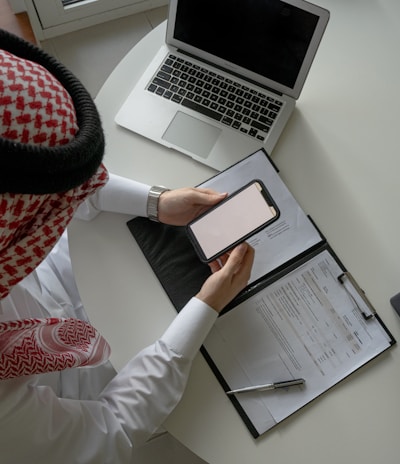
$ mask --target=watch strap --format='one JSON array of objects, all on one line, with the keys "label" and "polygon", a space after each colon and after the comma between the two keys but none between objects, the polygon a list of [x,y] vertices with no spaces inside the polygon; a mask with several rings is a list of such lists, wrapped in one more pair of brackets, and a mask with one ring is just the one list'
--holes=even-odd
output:
[{"label": "watch strap", "polygon": [[147,215],[150,220],[157,222],[159,222],[158,215],[158,211],[159,199],[162,193],[171,190],[167,188],[162,186],[152,186],[150,190],[148,195],[147,206]]}]

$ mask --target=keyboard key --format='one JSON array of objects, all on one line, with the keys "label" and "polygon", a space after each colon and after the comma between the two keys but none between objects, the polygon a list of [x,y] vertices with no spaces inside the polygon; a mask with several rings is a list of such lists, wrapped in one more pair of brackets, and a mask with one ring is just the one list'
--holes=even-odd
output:
[{"label": "keyboard key", "polygon": [[235,120],[232,125],[233,128],[238,129],[241,127],[241,123],[240,122]]},{"label": "keyboard key", "polygon": [[183,98],[183,97],[180,96],[176,94],[175,93],[171,99],[171,101],[175,102],[176,103],[181,103]]},{"label": "keyboard key", "polygon": [[263,124],[270,126],[272,125],[274,121],[271,119],[264,116],[260,116],[258,120]]},{"label": "keyboard key", "polygon": [[269,127],[265,125],[260,123],[259,121],[253,121],[255,120],[251,121],[251,125],[252,127],[262,131],[266,133],[268,133],[269,129]]},{"label": "keyboard key", "polygon": [[171,85],[170,83],[163,80],[157,77],[156,76],[153,80],[153,83],[166,89],[168,89],[172,86]]},{"label": "keyboard key", "polygon": [[280,106],[279,106],[275,104],[270,103],[268,106],[268,107],[271,111],[278,112],[280,111]]},{"label": "keyboard key", "polygon": [[221,121],[223,123],[230,126],[232,124],[233,120],[233,119],[226,116],[224,116]]},{"label": "keyboard key", "polygon": [[173,68],[171,66],[167,66],[165,63],[164,65],[162,65],[160,69],[162,70],[160,71],[170,74],[173,72]]},{"label": "keyboard key", "polygon": [[222,115],[217,112],[212,110],[209,108],[205,108],[199,104],[191,100],[187,100],[186,98],[182,100],[181,104],[186,107],[190,108],[204,115],[216,120],[220,121],[222,117]]}]

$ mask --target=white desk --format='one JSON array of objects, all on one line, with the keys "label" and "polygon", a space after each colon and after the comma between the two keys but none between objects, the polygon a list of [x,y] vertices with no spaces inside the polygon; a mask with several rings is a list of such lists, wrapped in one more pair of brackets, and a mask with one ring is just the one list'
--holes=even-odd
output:
[{"label": "white desk", "polygon": [[[396,0],[317,0],[331,11],[331,20],[295,112],[273,155],[282,177],[305,210],[312,216],[336,252],[364,289],[396,339],[400,340],[400,320],[389,304],[389,298],[400,290],[399,126],[400,38],[400,2]],[[313,464],[345,462],[374,463],[384,459],[388,463],[399,463],[400,383],[400,352],[395,347],[274,429],[255,441],[250,435],[201,355],[197,356],[187,390],[181,403],[165,424],[171,433],[211,464],[262,463],[286,464],[292,462]],[[126,216],[103,214],[91,223],[73,222],[70,232],[73,263],[84,303],[93,322],[109,340],[113,350],[112,359],[117,369],[141,348],[154,340],[175,316],[174,310],[126,227]],[[113,122],[114,116],[146,64],[162,42],[165,25],[160,25],[126,56],[106,82],[97,99],[107,138],[106,163],[111,171],[151,184],[163,184],[172,187],[194,185],[210,176],[212,171],[175,152],[170,151],[118,127]]]}]

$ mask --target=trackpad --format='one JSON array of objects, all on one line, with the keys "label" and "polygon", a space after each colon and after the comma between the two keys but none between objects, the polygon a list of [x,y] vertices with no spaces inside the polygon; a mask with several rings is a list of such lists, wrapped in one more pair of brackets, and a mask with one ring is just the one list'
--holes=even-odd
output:
[{"label": "trackpad", "polygon": [[174,118],[165,132],[162,138],[171,143],[204,158],[208,156],[219,136],[222,131],[220,129],[191,116],[179,111],[176,114]]}]

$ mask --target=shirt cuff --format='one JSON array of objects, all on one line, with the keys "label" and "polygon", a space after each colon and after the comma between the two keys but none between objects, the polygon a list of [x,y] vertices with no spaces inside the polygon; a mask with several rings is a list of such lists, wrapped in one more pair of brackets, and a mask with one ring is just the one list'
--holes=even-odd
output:
[{"label": "shirt cuff", "polygon": [[165,343],[174,351],[192,360],[196,355],[209,332],[218,317],[218,313],[213,309],[202,301],[193,297],[178,314],[160,339]]},{"label": "shirt cuff", "polygon": [[98,208],[102,211],[106,211],[127,214],[135,216],[147,217],[147,202],[148,196],[151,186],[126,178],[119,176],[115,174],[109,173],[109,179],[106,185],[98,191]]}]

